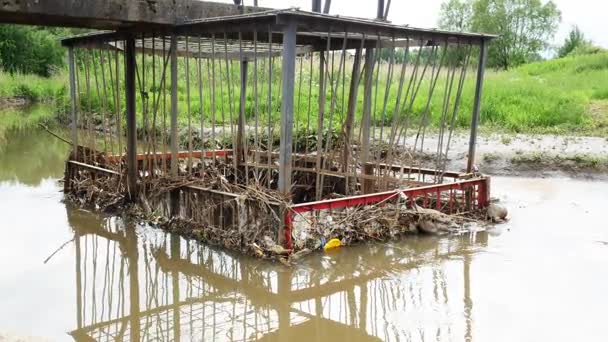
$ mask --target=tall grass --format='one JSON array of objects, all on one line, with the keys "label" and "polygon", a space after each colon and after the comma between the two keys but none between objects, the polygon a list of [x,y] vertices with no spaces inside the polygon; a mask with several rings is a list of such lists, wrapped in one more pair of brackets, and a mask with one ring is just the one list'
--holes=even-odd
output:
[{"label": "tall grass", "polygon": [[[528,133],[532,132],[555,133],[608,134],[606,124],[608,116],[608,52],[591,55],[581,55],[529,64],[506,72],[488,70],[486,74],[481,114],[481,125],[493,130]],[[211,82],[209,76],[213,65],[207,61],[201,63],[203,99],[199,98],[197,61],[190,60],[190,97],[186,85],[186,68],[184,59],[179,58],[178,122],[182,128],[190,121],[193,127],[198,127],[202,116],[207,128],[214,115],[216,124],[236,123],[239,103],[239,62],[231,63],[227,73],[225,61],[215,60],[215,112],[211,105]],[[50,78],[0,73],[0,96],[24,96],[36,101],[53,100],[57,108],[54,116],[64,118],[70,107],[66,71]],[[254,94],[253,63],[250,62],[245,116],[251,125],[255,121],[256,101],[259,122],[264,126],[270,116],[274,126],[280,121],[281,84],[280,61],[276,60],[272,66],[273,72],[269,90],[268,61],[260,59],[258,63],[258,92]],[[294,115],[296,128],[302,129],[308,125],[308,111],[312,113],[311,129],[316,127],[316,115],[319,111],[319,80],[318,59],[313,60],[314,68],[310,69],[310,60],[304,59],[296,64]],[[156,59],[156,84],[151,83],[153,76],[150,55],[145,61],[147,67],[138,74],[137,102],[138,126],[143,127],[146,123],[143,114],[145,107],[148,114],[147,125],[151,123],[153,115],[153,99],[160,99],[156,126],[160,128],[164,110],[167,123],[170,109],[170,83],[160,87],[161,63],[160,58]],[[85,79],[85,71],[81,64],[79,75],[81,83],[79,92],[81,110],[99,116],[102,111],[111,120],[116,112],[113,96],[115,90],[108,85],[106,91],[97,92],[94,74],[98,75],[97,82],[102,83],[98,58],[89,69],[90,75],[88,89]],[[397,101],[399,65],[395,67],[393,80],[390,87],[386,89],[388,66],[383,64],[378,75],[377,86],[373,91],[373,118],[376,125],[390,125]],[[325,127],[329,126],[332,92],[336,90],[332,127],[337,130],[345,118],[352,60],[346,61],[346,74],[338,75],[340,57],[336,57],[330,77],[339,81],[335,87],[326,86]],[[475,83],[474,67],[470,69],[464,87],[457,126],[464,129],[470,125]],[[435,127],[439,126],[443,103],[443,96],[447,74],[444,68],[438,81],[434,96],[430,104],[429,124]],[[419,125],[424,112],[430,81],[428,77],[422,82],[420,93],[410,112],[396,111],[399,116],[411,115],[412,125]],[[357,101],[356,124],[360,123],[363,104],[363,85],[361,81]],[[0,128],[17,124],[15,114],[0,117]],[[120,75],[119,93],[124,94],[124,75]],[[124,97],[120,105],[120,116],[124,119]],[[105,69],[105,78],[109,79],[109,69]],[[382,106],[386,95],[388,107]],[[145,86],[140,89],[143,79],[147,80]],[[140,66],[144,63],[140,55],[138,62]],[[32,116],[25,121],[35,120],[37,116]],[[267,101],[268,97],[272,99],[269,107]],[[231,95],[228,90],[228,82],[231,86]],[[407,74],[412,70],[409,64]]]},{"label": "tall grass", "polygon": [[[595,101],[604,101],[608,99],[608,52],[599,54],[576,56],[529,64],[507,72],[492,72],[488,74],[485,85],[481,118],[483,124],[497,127],[516,132],[544,131],[557,133],[566,132],[594,133],[600,127],[588,110],[591,103]],[[608,106],[603,107],[607,110],[602,114],[608,118]]]},{"label": "tall grass", "polygon": [[31,74],[21,74],[17,73],[13,74],[0,71],[0,97],[23,97],[28,99],[33,102],[52,101],[67,94],[67,76],[66,72],[61,72],[51,77],[43,77]]}]

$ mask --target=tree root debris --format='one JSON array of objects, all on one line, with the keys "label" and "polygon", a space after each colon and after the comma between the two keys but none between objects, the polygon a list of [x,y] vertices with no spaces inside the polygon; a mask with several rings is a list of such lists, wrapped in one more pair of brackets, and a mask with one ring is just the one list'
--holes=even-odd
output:
[{"label": "tree root debris", "polygon": [[[279,229],[283,223],[281,210],[288,210],[288,200],[276,191],[260,185],[235,184],[231,179],[234,175],[224,173],[226,168],[205,167],[205,174],[179,178],[161,177],[149,179],[140,185],[140,193],[138,203],[128,201],[128,192],[121,176],[93,176],[87,171],[70,170],[72,175],[66,195],[66,199],[79,205],[100,211],[127,215],[140,221],[192,239],[268,260],[275,260],[288,265],[317,250],[323,249],[326,243],[332,239],[338,239],[343,246],[372,241],[386,241],[410,234],[446,234],[466,232],[472,229],[474,225],[481,225],[506,219],[506,209],[494,203],[486,210],[478,210],[448,215],[437,210],[423,208],[404,197],[372,205],[294,214],[292,230],[293,250],[281,247]],[[171,214],[171,196],[178,196],[179,208],[177,213]]]}]

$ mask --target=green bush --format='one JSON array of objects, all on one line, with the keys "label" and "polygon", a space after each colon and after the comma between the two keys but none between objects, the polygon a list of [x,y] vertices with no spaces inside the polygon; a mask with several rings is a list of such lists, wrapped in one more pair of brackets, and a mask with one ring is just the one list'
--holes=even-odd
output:
[{"label": "green bush", "polygon": [[64,66],[64,60],[65,52],[54,34],[44,29],[29,26],[11,25],[0,25],[0,65],[3,70],[12,73],[34,74],[42,76],[48,77]]}]

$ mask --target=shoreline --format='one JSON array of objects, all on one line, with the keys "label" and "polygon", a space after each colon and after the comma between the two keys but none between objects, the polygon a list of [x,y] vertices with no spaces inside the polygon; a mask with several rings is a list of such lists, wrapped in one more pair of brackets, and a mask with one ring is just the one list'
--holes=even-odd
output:
[{"label": "shoreline", "polygon": [[[569,136],[529,134],[505,134],[493,133],[479,135],[476,153],[476,164],[480,172],[488,175],[530,177],[561,177],[565,176],[577,179],[608,180],[608,138],[596,137]],[[467,160],[468,150],[468,136],[460,133],[454,136],[450,154],[451,158],[448,164],[449,168],[459,171],[463,170]]]}]

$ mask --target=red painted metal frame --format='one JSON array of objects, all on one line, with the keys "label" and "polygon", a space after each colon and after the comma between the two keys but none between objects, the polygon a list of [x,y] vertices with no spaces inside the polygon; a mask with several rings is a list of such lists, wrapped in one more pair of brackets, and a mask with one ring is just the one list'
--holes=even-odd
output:
[{"label": "red painted metal frame", "polygon": [[464,191],[477,188],[477,190],[472,192],[471,202],[477,202],[477,208],[485,208],[489,203],[489,191],[490,177],[481,177],[468,180],[464,180],[451,183],[431,185],[405,189],[401,189],[371,194],[305,203],[293,205],[286,210],[284,219],[285,227],[284,231],[285,235],[285,247],[290,250],[293,246],[291,233],[294,214],[318,210],[335,209],[349,207],[362,206],[376,204],[400,196],[406,196],[412,203],[416,197],[424,196],[423,207],[428,206],[429,200],[428,195],[433,193],[437,195],[436,209],[441,209],[440,193],[444,191],[450,191],[450,197],[449,206],[451,211],[453,207],[453,202],[454,190]]}]

